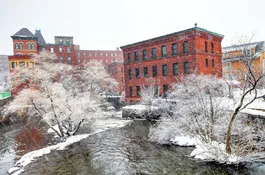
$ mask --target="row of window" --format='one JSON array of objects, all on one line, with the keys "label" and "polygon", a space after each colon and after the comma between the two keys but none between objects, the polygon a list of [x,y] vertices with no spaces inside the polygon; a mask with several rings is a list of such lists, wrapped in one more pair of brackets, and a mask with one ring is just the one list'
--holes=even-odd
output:
[{"label": "row of window", "polygon": [[[179,73],[179,63],[173,63],[172,66],[172,74],[174,75],[178,75]],[[168,74],[168,66],[169,65],[165,64],[163,65],[162,66],[162,76],[167,76]],[[152,66],[152,75],[153,77],[157,77],[158,75],[158,70],[157,66]],[[149,72],[148,67],[143,67],[143,74],[145,78],[148,78],[149,76]],[[188,74],[189,73],[189,69],[188,62],[184,62],[183,65],[184,63],[184,74]],[[140,68],[135,68],[135,76],[136,78],[140,78]],[[128,71],[129,79],[132,79],[133,75],[132,69],[129,69]]]},{"label": "row of window", "polygon": [[[67,47],[67,53],[71,53],[71,48],[69,47]],[[59,53],[62,53],[63,52],[63,48],[61,47],[59,47]],[[52,53],[54,53],[54,49],[52,46],[50,49],[51,54]],[[42,49],[42,52],[45,52],[46,50],[46,49],[44,46]]]},{"label": "row of window", "polygon": [[[205,60],[205,67],[209,67],[209,61],[207,57]],[[211,64],[212,62],[212,67],[215,67],[215,63],[213,58],[212,60]]]},{"label": "row of window", "polygon": [[[115,57],[113,56],[117,57],[117,53],[113,54],[113,53],[108,54],[110,53],[100,53],[100,57],[109,57],[107,56]],[[86,55],[90,55],[88,56],[92,57],[92,55],[96,57],[97,55],[96,51],[95,53],[86,53],[88,54],[84,53],[83,54],[84,58]],[[78,57],[80,57],[81,53],[78,53]]]},{"label": "row of window", "polygon": [[29,68],[34,67],[34,62],[29,62],[28,66],[24,61],[20,61],[16,66],[16,62],[11,62],[11,68],[13,69],[17,67],[17,66],[21,68],[29,67],[31,67]]},{"label": "row of window", "polygon": [[[175,43],[171,45],[171,49],[172,51],[171,50],[172,55],[177,55],[178,53],[178,45]],[[167,49],[165,45],[163,46],[161,46],[161,57],[166,57],[167,55]],[[157,50],[154,46],[154,48],[151,48],[151,58],[156,58],[157,56]],[[183,43],[183,52],[184,54],[188,53],[188,42],[186,41],[184,42]],[[146,49],[142,51],[142,58],[143,60],[147,60],[148,59],[147,55],[147,51]],[[135,51],[134,54],[134,61],[139,61],[139,55],[138,51]],[[131,57],[131,53],[128,53],[127,57],[128,63],[132,61]]]},{"label": "row of window", "polygon": [[[35,44],[33,43],[27,43],[27,49],[30,50],[34,50],[35,48]],[[23,49],[23,44],[21,43],[15,43],[15,49]]]},{"label": "row of window", "polygon": [[[135,86],[136,96],[139,97],[141,96],[141,87],[139,86]],[[163,96],[166,96],[168,92],[168,86],[169,85],[165,84],[163,86]],[[155,84],[154,91],[154,96],[156,96],[160,95],[159,92],[159,87],[156,85]],[[129,96],[132,97],[133,95],[133,87],[131,86],[129,86]],[[148,88],[148,86],[145,86],[145,88]]]}]

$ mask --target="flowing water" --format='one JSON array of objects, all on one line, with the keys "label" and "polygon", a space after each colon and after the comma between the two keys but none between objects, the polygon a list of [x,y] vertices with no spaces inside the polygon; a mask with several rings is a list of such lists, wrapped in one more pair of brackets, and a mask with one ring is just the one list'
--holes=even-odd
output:
[{"label": "flowing water", "polygon": [[[188,157],[193,148],[188,148],[157,144],[148,141],[148,137],[149,129],[151,124],[146,121],[138,121],[140,120],[131,122],[128,126],[120,128],[113,128],[93,135],[69,146],[64,150],[54,151],[37,159],[27,166],[22,174],[47,175],[129,175],[133,174],[144,175],[212,175],[227,175],[231,174],[244,175],[252,174],[248,169],[243,166],[225,166],[216,164],[197,161]],[[0,147],[1,153],[5,150],[9,152],[10,159],[6,156],[0,158],[0,167],[4,169],[10,168],[14,164],[9,161],[14,158],[14,154],[15,150],[10,147],[15,141],[5,137],[6,141],[1,141],[5,146]],[[2,159],[6,159],[7,164],[2,167],[1,164],[6,162]],[[5,135],[12,135],[9,130]],[[101,126],[105,126],[103,122]],[[82,132],[86,132],[84,129]]]}]

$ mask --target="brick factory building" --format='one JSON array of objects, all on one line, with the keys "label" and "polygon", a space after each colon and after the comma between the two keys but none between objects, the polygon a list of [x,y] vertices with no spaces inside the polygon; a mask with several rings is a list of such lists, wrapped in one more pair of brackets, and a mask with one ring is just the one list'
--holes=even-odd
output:
[{"label": "brick factory building", "polygon": [[185,30],[150,39],[127,45],[121,47],[124,57],[125,86],[126,102],[135,103],[140,99],[142,87],[149,86],[151,82],[155,84],[155,93],[159,95],[166,95],[167,91],[171,89],[171,84],[184,75],[191,73],[206,74],[216,75],[218,77],[222,78],[222,63],[221,42],[224,36],[199,27],[195,23],[195,27]]},{"label": "brick factory building", "polygon": [[[10,70],[11,70],[17,67],[25,67],[25,68],[34,66],[33,56],[38,54],[41,52],[47,52],[54,53],[58,58],[57,62],[63,63],[75,66],[79,69],[83,69],[86,63],[92,61],[97,61],[102,62],[107,69],[107,65],[116,62],[123,62],[123,55],[122,51],[118,48],[114,50],[80,50],[79,45],[75,45],[72,36],[54,36],[55,43],[47,43],[41,33],[41,30],[36,30],[34,34],[30,32],[27,28],[23,28],[20,30],[11,37],[13,40],[13,51],[14,55],[9,56],[9,60]],[[118,86],[123,86],[123,83]],[[116,81],[121,82],[120,79]],[[119,65],[118,63],[114,65]]]}]

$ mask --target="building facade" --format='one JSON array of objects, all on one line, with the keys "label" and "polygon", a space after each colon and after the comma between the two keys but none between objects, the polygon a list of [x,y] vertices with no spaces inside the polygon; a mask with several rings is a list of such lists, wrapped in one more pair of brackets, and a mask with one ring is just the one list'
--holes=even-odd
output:
[{"label": "building facade", "polygon": [[4,99],[6,99],[10,97],[10,91],[9,76],[10,72],[9,67],[8,56],[6,55],[0,55],[0,101]]},{"label": "building facade", "polygon": [[223,55],[222,59],[223,65],[223,78],[229,80],[236,80],[240,82],[243,82],[245,78],[245,73],[246,71],[243,60],[253,60],[252,63],[252,68],[253,72],[257,75],[265,72],[265,41],[259,41],[261,42],[256,42],[243,44],[224,47],[222,49]]},{"label": "building facade", "polygon": [[126,102],[135,103],[141,98],[141,89],[145,86],[151,85],[150,82],[154,83],[155,89],[155,94],[160,95],[166,95],[170,89],[173,82],[184,75],[192,73],[216,75],[218,77],[222,77],[222,65],[221,42],[224,36],[199,27],[195,23],[195,27],[185,30],[150,39],[127,45],[121,47],[124,57],[124,73]]},{"label": "building facade", "polygon": [[[122,51],[118,48],[115,50],[80,50],[79,45],[74,44],[73,36],[54,36],[54,43],[46,43],[46,42],[40,30],[36,30],[34,35],[27,28],[23,28],[13,35],[11,37],[13,40],[13,49],[14,55],[9,56],[9,60],[10,70],[14,69],[18,67],[24,67],[26,68],[34,66],[35,64],[33,57],[42,52],[47,52],[52,53],[56,55],[58,59],[53,61],[56,63],[61,63],[68,64],[74,66],[78,69],[83,69],[86,63],[93,61],[98,61],[102,63],[107,69],[107,65],[116,62],[123,62],[123,55]],[[123,84],[119,84],[119,87],[123,86]],[[120,83],[122,81],[116,80]],[[113,77],[119,77],[118,75]],[[118,63],[114,66],[119,65]]]},{"label": "building facade", "polygon": [[111,77],[115,79],[118,83],[117,89],[116,92],[117,90],[118,94],[121,94],[124,90],[124,65],[123,61],[119,61],[121,62],[114,62],[107,65],[107,68]]}]

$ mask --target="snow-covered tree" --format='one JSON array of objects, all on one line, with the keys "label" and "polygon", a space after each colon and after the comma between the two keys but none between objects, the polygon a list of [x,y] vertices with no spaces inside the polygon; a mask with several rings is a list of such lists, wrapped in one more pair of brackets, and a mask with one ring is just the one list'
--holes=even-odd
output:
[{"label": "snow-covered tree", "polygon": [[[95,94],[107,87],[107,78],[100,64],[94,64],[92,70],[98,70],[89,74],[89,71],[83,70],[78,76],[69,66],[53,62],[57,58],[51,54],[43,53],[38,56],[35,59],[36,64],[34,68],[26,69],[18,69],[13,72],[11,76],[12,78],[12,83],[14,87],[20,86],[20,84],[26,81],[27,83],[6,109],[6,114],[24,111],[27,116],[40,116],[57,135],[61,137],[75,135],[83,121],[102,115],[100,105],[103,100],[98,97],[95,99]],[[109,85],[114,83],[109,82]]]}]

